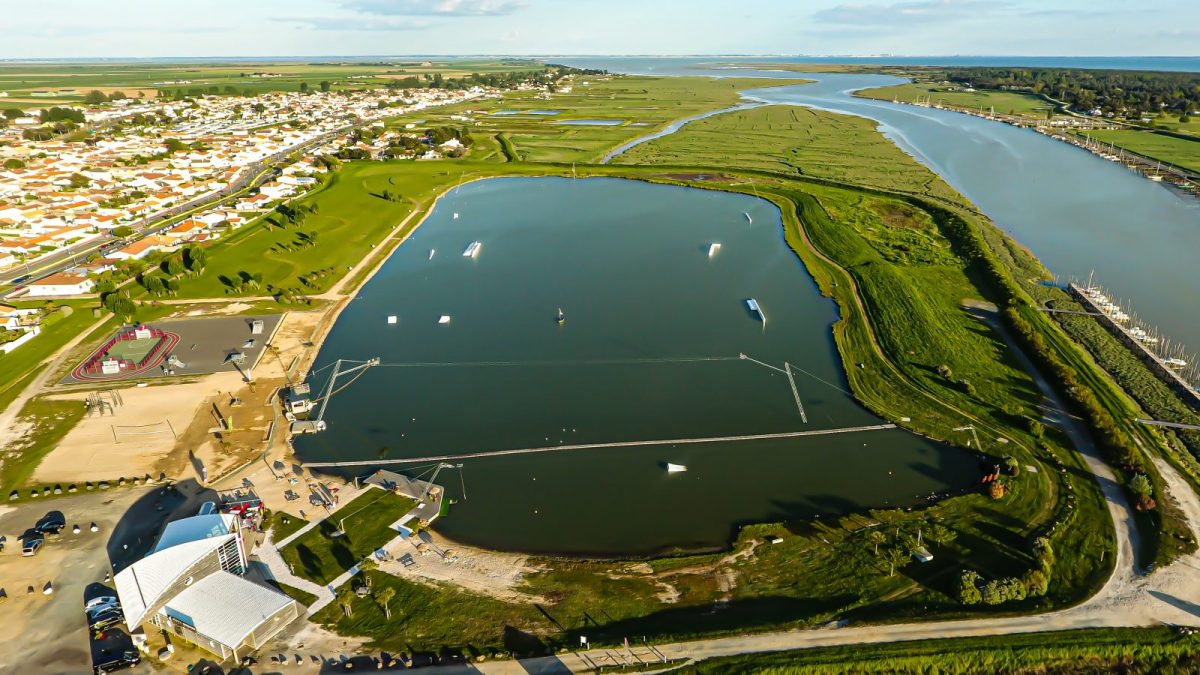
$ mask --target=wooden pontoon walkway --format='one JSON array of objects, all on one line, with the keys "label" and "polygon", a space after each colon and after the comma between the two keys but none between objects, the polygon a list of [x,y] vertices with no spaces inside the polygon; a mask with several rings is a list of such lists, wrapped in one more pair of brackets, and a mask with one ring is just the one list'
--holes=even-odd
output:
[{"label": "wooden pontoon walkway", "polygon": [[303,464],[309,468],[366,466],[375,466],[424,463],[504,456],[576,450],[707,443],[738,441],[751,441],[853,433],[892,429],[896,428],[895,424],[888,423],[875,425],[765,434],[696,438],[674,439],[563,445],[469,453],[406,458],[334,462],[313,462]]}]

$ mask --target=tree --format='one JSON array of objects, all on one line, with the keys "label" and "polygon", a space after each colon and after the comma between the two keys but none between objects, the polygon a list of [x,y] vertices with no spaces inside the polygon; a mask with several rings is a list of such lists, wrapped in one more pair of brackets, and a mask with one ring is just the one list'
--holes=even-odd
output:
[{"label": "tree", "polygon": [[166,150],[168,154],[173,154],[177,152],[189,150],[190,149],[188,145],[182,141],[176,138],[170,138],[165,143]]},{"label": "tree", "polygon": [[363,585],[370,591],[373,587],[374,578],[371,572],[378,570],[378,564],[372,559],[368,558],[357,565],[362,578]]},{"label": "tree", "polygon": [[874,555],[879,556],[879,546],[887,541],[886,535],[878,529],[875,529],[868,533],[868,538],[874,545]]},{"label": "tree", "polygon": [[113,101],[124,100],[129,98],[124,92],[117,90],[119,91],[115,91],[108,97],[109,101]]},{"label": "tree", "polygon": [[1147,475],[1142,473],[1138,473],[1131,478],[1129,482],[1129,489],[1137,498],[1136,508],[1140,511],[1149,511],[1154,509],[1156,505],[1153,496],[1153,486]]},{"label": "tree", "polygon": [[1020,465],[1017,459],[1011,456],[1006,456],[1003,461],[1011,476],[1015,476],[1019,475],[1020,469]]},{"label": "tree", "polygon": [[71,188],[80,189],[88,186],[91,181],[88,177],[78,173],[72,173],[68,178]]},{"label": "tree", "polygon": [[395,589],[390,586],[385,586],[374,594],[375,599],[385,614],[385,618],[390,620],[391,615],[389,602],[395,597]]},{"label": "tree", "polygon": [[172,277],[177,277],[185,271],[184,265],[179,259],[178,257],[172,256],[164,261],[162,267],[165,272]]},{"label": "tree", "polygon": [[1186,112],[1180,116],[1178,120],[1180,124],[1186,124],[1190,123],[1190,118],[1189,113]]},{"label": "tree", "polygon": [[352,590],[346,584],[339,589],[336,598],[338,603],[346,617],[353,617],[353,605],[354,595]]},{"label": "tree", "polygon": [[982,600],[982,596],[979,587],[979,583],[981,579],[980,575],[973,570],[967,569],[961,573],[959,583],[959,599],[962,604],[969,605],[979,604]]},{"label": "tree", "polygon": [[96,105],[105,103],[109,101],[109,97],[99,90],[92,90],[85,95],[84,102],[90,105]]},{"label": "tree", "polygon": [[331,83],[327,80],[320,82],[320,92],[329,92],[331,87]]},{"label": "tree", "polygon": [[125,225],[114,227],[111,231],[114,237],[121,238],[132,236],[134,234],[134,230],[130,227]]},{"label": "tree", "polygon": [[1037,439],[1042,439],[1045,434],[1045,427],[1039,420],[1030,419],[1028,425],[1030,434]]},{"label": "tree", "polygon": [[306,92],[309,90],[309,86],[307,82],[302,82],[299,87],[299,91],[302,92]]},{"label": "tree", "polygon": [[13,157],[5,160],[3,165],[5,169],[17,169],[26,167],[25,162],[17,158]]},{"label": "tree", "polygon": [[1001,481],[997,480],[991,482],[988,489],[990,497],[995,500],[1003,499],[1007,491],[1005,486]]},{"label": "tree", "polygon": [[911,551],[902,546],[894,546],[884,550],[884,561],[890,565],[889,577],[894,576],[897,566],[901,566],[911,557]]},{"label": "tree", "polygon": [[952,543],[957,537],[957,532],[946,527],[940,523],[933,523],[927,529],[924,537],[936,543],[939,548],[944,545]]}]

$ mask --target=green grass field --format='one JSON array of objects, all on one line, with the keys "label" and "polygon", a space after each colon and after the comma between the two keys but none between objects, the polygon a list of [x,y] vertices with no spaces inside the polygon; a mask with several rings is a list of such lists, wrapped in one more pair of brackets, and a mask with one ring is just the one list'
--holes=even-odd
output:
[{"label": "green grass field", "polygon": [[[0,107],[8,107],[9,103],[42,107],[48,104],[78,102],[90,91],[96,89],[109,93],[119,90],[134,97],[141,91],[148,98],[153,98],[160,89],[170,92],[199,88],[206,91],[215,86],[220,93],[227,87],[258,93],[277,91],[297,91],[303,82],[315,91],[323,80],[330,82],[333,89],[355,89],[384,86],[391,79],[439,74],[449,79],[477,73],[493,73],[540,70],[540,63],[523,59],[451,58],[428,61],[367,62],[363,60],[328,62],[273,62],[268,59],[251,63],[157,64],[150,63],[50,64],[23,63],[0,66],[0,91],[9,91],[9,97],[0,101]],[[253,77],[254,73],[269,73],[278,77],[263,78]],[[34,96],[35,90],[46,94]]]},{"label": "green grass field", "polygon": [[1089,131],[1092,138],[1195,172],[1200,172],[1200,139],[1189,140],[1148,131],[1133,130]]},{"label": "green grass field", "polygon": [[[289,544],[280,551],[283,559],[291,565],[296,574],[325,585],[370,555],[378,548],[399,535],[389,527],[415,506],[416,501],[377,489],[370,489],[338,510],[335,514]],[[340,526],[344,528],[344,534],[331,536]]]},{"label": "green grass field", "polygon": [[[597,162],[608,151],[627,141],[652,132],[678,119],[735,105],[741,100],[740,92],[755,88],[801,84],[807,80],[765,80],[750,78],[730,78],[726,79],[659,77],[578,77],[570,93],[556,93],[546,101],[529,92],[515,93],[500,100],[476,101],[396,119],[392,124],[399,126],[420,119],[422,127],[446,124],[461,128],[464,123],[449,118],[470,111],[473,122],[465,124],[478,144],[472,151],[473,159],[499,162],[514,159],[530,162]],[[613,127],[559,125],[555,122],[580,119],[623,120],[624,124]],[[501,110],[536,110],[559,110],[556,116],[509,116],[491,114]]]},{"label": "green grass field", "polygon": [[[46,364],[47,360],[58,350],[78,335],[100,324],[102,319],[93,318],[90,306],[96,303],[74,302],[67,303],[72,309],[70,315],[58,310],[44,319],[41,334],[10,353],[0,355],[0,409],[5,408]],[[105,327],[115,330],[117,322],[110,317],[104,323]],[[37,306],[41,303],[13,303],[22,306]],[[94,337],[105,333],[101,331],[94,331]]]},{"label": "green grass field", "polygon": [[1200,642],[1166,627],[1149,628],[1104,629],[1005,636],[935,640],[801,650],[711,659],[683,667],[678,672],[688,675],[716,675],[750,673],[781,675],[837,675],[843,673],[964,675],[973,673],[1042,674],[1078,675],[1113,672],[1143,674],[1191,673],[1200,668]]},{"label": "green grass field", "polygon": [[109,358],[124,359],[138,363],[144,359],[164,338],[143,338],[138,339],[118,341],[110,347],[106,354]]},{"label": "green grass field", "polygon": [[866,98],[913,103],[919,100],[929,100],[934,104],[938,104],[975,110],[993,110],[998,114],[1011,114],[1044,119],[1047,112],[1054,109],[1053,104],[1035,95],[1020,92],[982,91],[967,92],[960,89],[952,90],[947,86],[927,83],[910,83],[901,85],[863,90],[855,94]]},{"label": "green grass field", "polygon": [[17,427],[21,432],[20,436],[13,438],[4,448],[0,462],[0,490],[6,494],[10,491],[26,485],[40,462],[57,444],[85,415],[85,406],[79,401],[55,401],[43,398],[29,400],[17,416]]}]

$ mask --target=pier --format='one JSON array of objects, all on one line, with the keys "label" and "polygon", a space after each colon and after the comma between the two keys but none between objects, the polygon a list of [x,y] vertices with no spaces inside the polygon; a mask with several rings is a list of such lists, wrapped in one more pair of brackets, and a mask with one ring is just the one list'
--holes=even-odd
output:
[{"label": "pier", "polygon": [[1106,311],[1078,284],[1072,282],[1067,285],[1071,295],[1094,313],[1099,314],[1098,319],[1119,339],[1129,347],[1148,365],[1154,373],[1162,379],[1178,393],[1193,407],[1200,411],[1200,392],[1179,373],[1173,369],[1145,343],[1137,338]]},{"label": "pier", "polygon": [[577,450],[712,443],[719,442],[767,440],[866,432],[898,428],[895,424],[885,424],[765,434],[695,438],[669,439],[563,445],[516,449],[383,460],[363,460],[336,462],[304,462],[305,468],[317,468],[394,465],[450,461]]}]

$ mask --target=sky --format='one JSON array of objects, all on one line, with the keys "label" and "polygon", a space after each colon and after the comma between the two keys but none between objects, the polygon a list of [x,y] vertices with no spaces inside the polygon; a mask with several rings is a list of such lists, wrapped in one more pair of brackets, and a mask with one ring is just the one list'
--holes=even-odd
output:
[{"label": "sky", "polygon": [[1200,1],[1182,0],[845,0],[55,0],[51,9],[39,2],[0,0],[0,58],[141,57],[502,54],[509,55],[667,55],[694,54],[913,55],[1200,56]]}]

